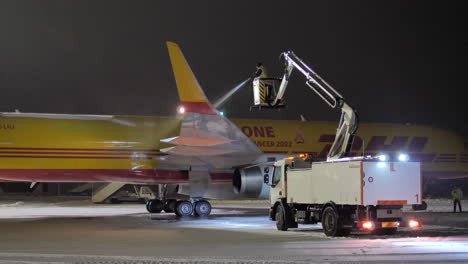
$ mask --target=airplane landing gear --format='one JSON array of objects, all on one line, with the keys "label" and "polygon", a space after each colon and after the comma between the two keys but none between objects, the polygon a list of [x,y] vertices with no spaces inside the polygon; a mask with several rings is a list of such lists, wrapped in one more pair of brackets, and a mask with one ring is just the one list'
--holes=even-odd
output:
[{"label": "airplane landing gear", "polygon": [[192,203],[190,201],[182,200],[183,201],[178,201],[175,206],[175,214],[180,217],[183,217],[191,215],[193,213],[194,207]]},{"label": "airplane landing gear", "polygon": [[146,202],[146,208],[149,213],[161,213],[164,209],[164,212],[169,213],[175,213],[176,216],[180,217],[184,217],[192,215],[192,214],[197,217],[206,217],[210,215],[212,208],[211,204],[206,200],[205,200],[200,197],[191,197],[190,201],[186,200],[166,199],[173,194],[174,190],[170,191],[168,190],[169,186],[166,184],[161,184],[156,186],[150,186],[152,187],[151,191],[154,197],[158,197],[160,199],[151,199]]},{"label": "airplane landing gear", "polygon": [[206,217],[210,215],[212,208],[211,204],[205,200],[199,200],[195,202],[184,200],[178,201],[174,199],[168,199],[164,201],[157,199],[151,199],[146,202],[146,208],[149,213],[161,213],[164,209],[164,212],[169,213],[175,212],[176,216],[183,217],[192,215],[199,217]]},{"label": "airplane landing gear", "polygon": [[147,201],[146,206],[147,211],[151,213],[160,213],[163,209],[163,204],[161,200],[157,199],[152,199]]},{"label": "airplane landing gear", "polygon": [[168,199],[164,201],[164,211],[168,213],[174,212],[175,211],[175,207],[177,202],[177,200],[173,199]]},{"label": "airplane landing gear", "polygon": [[197,216],[204,217],[208,216],[211,212],[211,205],[208,201],[204,200],[200,200],[195,203],[194,211],[194,215]]}]

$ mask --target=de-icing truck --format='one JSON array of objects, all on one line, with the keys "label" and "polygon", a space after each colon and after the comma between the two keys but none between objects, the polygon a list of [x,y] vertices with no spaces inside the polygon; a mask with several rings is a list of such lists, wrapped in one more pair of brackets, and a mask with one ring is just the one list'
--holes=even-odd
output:
[{"label": "de-icing truck", "polygon": [[327,161],[314,161],[308,155],[276,161],[274,166],[264,167],[264,182],[270,186],[270,219],[276,221],[277,230],[285,231],[291,228],[297,228],[299,224],[312,224],[321,223],[325,234],[329,236],[342,236],[354,231],[371,231],[381,234],[394,234],[401,225],[419,229],[421,221],[409,218],[404,224],[402,210],[404,205],[417,205],[422,203],[421,162],[411,161],[409,156],[403,153],[395,153],[391,155],[380,154],[373,156],[350,157],[349,153],[358,127],[358,118],[355,110],[347,104],[342,96],[307,65],[292,52],[286,52],[281,55],[286,65],[285,73],[282,79],[269,79],[254,78],[254,94],[261,95],[261,100],[255,100],[255,106],[268,108],[283,107],[285,103],[284,94],[293,68],[298,70],[307,78],[306,85],[326,102],[331,108],[341,110],[341,116],[334,141],[328,153]]}]

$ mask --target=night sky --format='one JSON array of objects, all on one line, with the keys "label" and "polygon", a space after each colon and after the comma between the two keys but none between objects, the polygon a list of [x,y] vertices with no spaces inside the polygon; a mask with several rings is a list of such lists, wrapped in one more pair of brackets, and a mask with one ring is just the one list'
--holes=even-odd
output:
[{"label": "night sky", "polygon": [[[271,75],[280,75],[283,69],[278,59],[280,52],[292,50],[346,97],[349,103],[359,111],[361,122],[388,122],[421,124],[453,129],[468,138],[467,110],[464,97],[467,86],[467,9],[461,8],[464,1],[204,1],[0,1],[0,111],[46,112],[55,113],[153,115],[174,115],[178,99],[165,41],[170,40],[178,43],[209,98],[214,100],[253,73],[257,62],[262,61]],[[333,111],[304,85],[304,78],[296,71],[287,92],[288,109],[280,112],[248,112],[253,99],[249,86],[236,95],[223,107],[229,117],[246,118],[299,119],[299,113],[311,120],[338,120],[339,114]]]}]

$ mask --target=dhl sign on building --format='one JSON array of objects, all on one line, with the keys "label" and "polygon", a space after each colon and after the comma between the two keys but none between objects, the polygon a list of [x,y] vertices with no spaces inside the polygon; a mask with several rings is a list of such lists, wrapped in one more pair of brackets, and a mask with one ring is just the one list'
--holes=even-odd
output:
[{"label": "dhl sign on building", "polygon": [[[381,154],[396,155],[400,153],[408,153],[412,161],[422,161],[425,176],[440,178],[447,178],[468,177],[468,151],[464,149],[464,141],[462,137],[450,131],[426,126],[390,124],[380,124],[362,123],[354,140],[351,154],[356,156],[360,155]],[[326,155],[334,140],[336,126],[335,122],[318,122],[255,120],[242,119],[244,120],[233,120],[248,137],[253,141],[265,152],[291,154],[307,153],[320,160],[326,159]]]}]

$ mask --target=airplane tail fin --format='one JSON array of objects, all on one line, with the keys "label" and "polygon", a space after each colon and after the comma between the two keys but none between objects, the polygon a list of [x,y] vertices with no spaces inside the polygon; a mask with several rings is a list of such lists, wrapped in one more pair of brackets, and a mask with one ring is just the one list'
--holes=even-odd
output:
[{"label": "airplane tail fin", "polygon": [[179,47],[176,43],[167,41],[167,45],[171,63],[175,78],[179,96],[181,102],[181,106],[183,106],[186,112],[216,115],[217,112],[210,103],[205,95]]},{"label": "airplane tail fin", "polygon": [[179,136],[160,140],[174,146],[162,149],[160,151],[168,154],[161,163],[165,166],[172,167],[176,164],[190,167],[193,166],[200,168],[204,167],[211,168],[231,168],[253,163],[258,157],[262,155],[262,151],[233,123],[224,116],[219,114],[215,107],[209,102],[177,44],[172,42],[167,42],[168,51],[174,74],[181,104],[187,114],[181,115],[181,124]]}]

